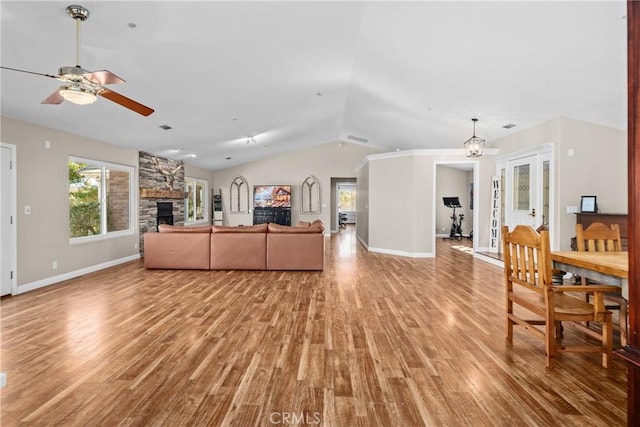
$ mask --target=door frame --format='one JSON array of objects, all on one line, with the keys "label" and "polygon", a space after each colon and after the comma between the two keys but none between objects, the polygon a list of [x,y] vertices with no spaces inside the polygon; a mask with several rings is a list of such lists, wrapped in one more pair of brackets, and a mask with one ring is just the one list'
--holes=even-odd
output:
[{"label": "door frame", "polygon": [[[9,228],[9,234],[11,250],[12,251],[9,262],[10,268],[13,273],[11,277],[11,295],[15,295],[17,292],[17,209],[17,178],[16,145],[0,142],[0,147],[5,148],[10,150],[10,159],[11,163],[10,176],[10,194],[1,194],[1,204],[9,203],[9,211],[12,218],[11,224]],[[2,225],[0,225],[2,238],[7,238]]]},{"label": "door frame", "polygon": [[[343,177],[339,178],[337,177],[331,177],[331,193],[332,193],[330,210],[331,214],[330,233],[334,234],[340,232],[339,226],[339,222],[338,218],[339,214],[339,210],[338,207],[340,203],[339,192],[339,186],[342,184],[352,184],[356,186],[356,192],[357,190],[357,177]],[[356,211],[356,224],[357,222],[357,209]]]},{"label": "door frame", "polygon": [[472,213],[472,221],[473,225],[469,232],[473,232],[472,247],[474,256],[478,251],[478,234],[476,231],[480,219],[479,206],[479,194],[481,190],[479,176],[479,160],[435,160],[433,163],[433,190],[432,219],[431,230],[433,230],[433,239],[432,243],[433,253],[437,256],[436,240],[438,239],[437,233],[436,214],[436,206],[443,201],[436,198],[438,185],[437,178],[437,172],[438,166],[454,167],[456,165],[468,165],[472,166],[473,178],[473,204],[475,208]]},{"label": "door frame", "polygon": [[[509,154],[508,156],[500,157],[496,159],[496,176],[500,176],[502,168],[506,171],[510,161],[513,161],[527,157],[535,156],[536,165],[538,169],[536,187],[535,189],[538,193],[539,206],[535,206],[537,210],[540,209],[540,215],[542,215],[542,207],[543,201],[542,197],[543,191],[543,163],[549,160],[549,212],[548,225],[551,244],[552,249],[557,248],[559,244],[558,240],[559,236],[556,225],[559,224],[558,219],[558,213],[556,209],[555,191],[555,153],[553,144],[547,143],[532,149]],[[508,213],[506,205],[507,201],[503,199],[504,211],[505,217],[501,218],[501,226],[508,223]],[[510,184],[505,180],[503,192],[507,199],[507,191],[506,187]]]}]

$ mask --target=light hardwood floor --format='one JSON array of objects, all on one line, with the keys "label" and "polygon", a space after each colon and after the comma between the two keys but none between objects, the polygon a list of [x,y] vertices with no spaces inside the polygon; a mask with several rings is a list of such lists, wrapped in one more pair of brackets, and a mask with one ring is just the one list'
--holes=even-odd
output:
[{"label": "light hardwood floor", "polygon": [[[147,271],[136,261],[28,293],[1,299],[1,370],[8,374],[8,386],[1,390],[2,426],[30,425],[39,426],[320,425],[337,426],[620,426],[626,423],[626,368],[618,359],[609,370],[601,368],[599,355],[561,354],[554,370],[545,369],[542,342],[517,329],[513,344],[506,344],[502,270],[453,247],[462,243],[438,240],[438,256],[433,259],[414,259],[365,252],[350,228],[327,240],[325,272]],[[583,339],[572,330],[567,330],[568,338]]]}]

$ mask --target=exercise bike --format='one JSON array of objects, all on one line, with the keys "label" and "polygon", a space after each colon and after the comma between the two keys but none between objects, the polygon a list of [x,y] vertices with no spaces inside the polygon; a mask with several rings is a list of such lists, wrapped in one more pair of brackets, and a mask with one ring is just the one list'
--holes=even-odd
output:
[{"label": "exercise bike", "polygon": [[460,214],[456,215],[456,209],[461,207],[458,197],[443,197],[443,201],[446,206],[453,209],[451,217],[452,221],[449,238],[451,240],[462,240],[463,236],[462,226],[462,222],[464,219],[464,214]]}]

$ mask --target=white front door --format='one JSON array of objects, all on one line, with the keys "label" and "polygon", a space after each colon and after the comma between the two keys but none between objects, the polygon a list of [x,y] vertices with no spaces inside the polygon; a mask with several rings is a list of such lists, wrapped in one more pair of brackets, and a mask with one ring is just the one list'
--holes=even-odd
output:
[{"label": "white front door", "polygon": [[15,219],[14,215],[15,207],[15,200],[14,196],[15,186],[15,171],[13,161],[15,147],[3,144],[0,148],[1,175],[0,180],[0,240],[1,244],[0,249],[0,295],[4,295],[11,294],[15,280],[15,240],[16,236],[15,231]]},{"label": "white front door", "polygon": [[542,224],[542,203],[539,164],[539,157],[537,154],[521,158],[507,161],[505,184],[505,209],[506,223],[510,229],[519,224],[525,224],[533,226],[535,228]]}]

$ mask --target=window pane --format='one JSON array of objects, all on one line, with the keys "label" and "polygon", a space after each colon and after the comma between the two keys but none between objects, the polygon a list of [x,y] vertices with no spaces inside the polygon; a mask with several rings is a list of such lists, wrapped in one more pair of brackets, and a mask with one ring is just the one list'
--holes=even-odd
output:
[{"label": "window pane", "polygon": [[129,172],[110,169],[105,169],[106,178],[107,232],[129,230],[129,177]]},{"label": "window pane", "polygon": [[101,225],[100,216],[101,209],[100,202],[101,168],[90,164],[71,161],[69,161],[69,191],[70,221],[70,237],[80,237],[101,234],[100,223]]},{"label": "window pane", "polygon": [[196,182],[195,202],[196,216],[196,220],[204,220],[204,188],[201,182]]},{"label": "window pane", "polygon": [[190,179],[185,179],[185,190],[187,194],[187,197],[185,201],[186,212],[186,216],[185,220],[188,222],[192,222],[195,221],[194,206],[194,181]]},{"label": "window pane", "polygon": [[518,166],[514,167],[514,175],[513,198],[514,196],[513,205],[515,210],[529,210],[530,204],[530,167],[527,163],[527,165]]},{"label": "window pane", "polygon": [[185,222],[189,223],[190,222],[202,221],[206,219],[206,181],[193,178],[185,177],[185,190],[186,194],[185,203]]}]

